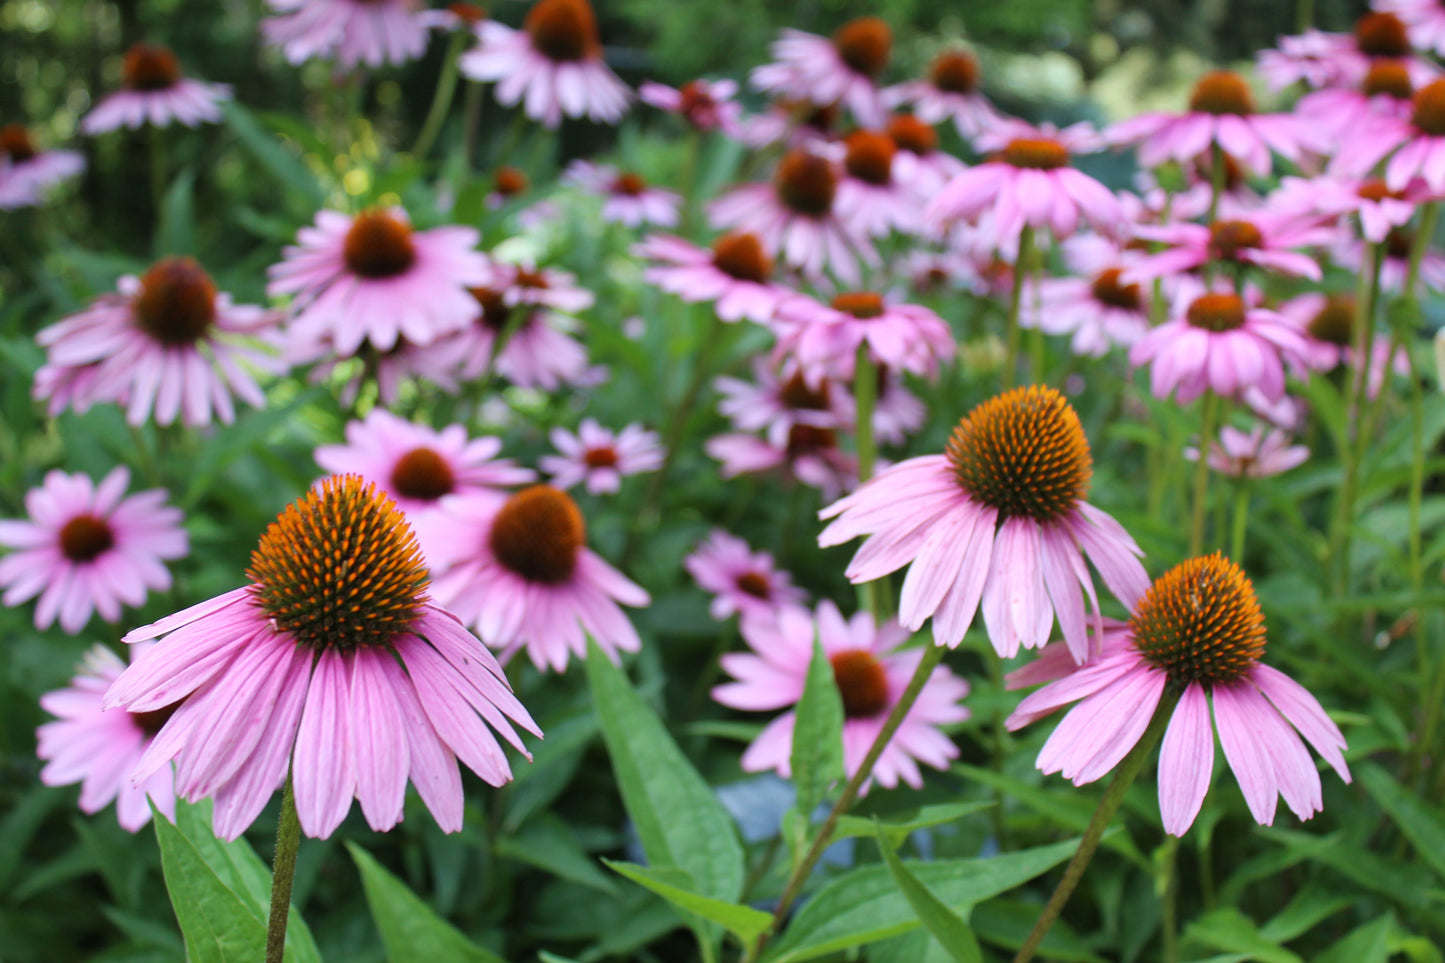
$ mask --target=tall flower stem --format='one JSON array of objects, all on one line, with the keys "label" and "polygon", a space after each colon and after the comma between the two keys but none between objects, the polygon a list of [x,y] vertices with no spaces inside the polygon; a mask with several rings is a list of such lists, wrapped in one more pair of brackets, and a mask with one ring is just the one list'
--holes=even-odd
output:
[{"label": "tall flower stem", "polygon": [[1080,881],[1114,815],[1122,803],[1127,790],[1147,762],[1155,746],[1162,737],[1181,693],[1166,688],[1146,731],[1119,765],[1085,832],[1078,849],[1066,868],[1064,875],[1022,946],[1014,958],[1013,963],[1027,963],[1035,953]]},{"label": "tall flower stem", "polygon": [[1022,296],[1027,269],[1032,256],[1033,240],[1033,228],[1026,224],[1020,233],[1007,320],[1006,337],[1006,356],[1002,380],[1002,389],[1007,390],[1013,387],[1016,381],[1021,338],[1020,317]]},{"label": "tall flower stem", "polygon": [[284,789],[275,847],[265,963],[283,963],[285,941],[297,853],[299,848],[300,826],[294,800],[292,781],[288,773]]},{"label": "tall flower stem", "polygon": [[1211,195],[1207,218],[1207,223],[1211,224],[1216,220],[1220,201],[1227,187],[1227,164],[1223,148],[1215,141],[1211,146]]},{"label": "tall flower stem", "polygon": [[470,177],[473,168],[483,109],[484,84],[478,81],[468,80],[464,91],[463,102],[464,131],[463,136],[463,172],[466,177]]},{"label": "tall flower stem", "polygon": [[459,76],[458,61],[470,32],[465,30],[458,30],[453,33],[448,45],[442,69],[429,111],[411,153],[418,160],[424,159],[430,151],[436,140],[446,119],[453,100]]},{"label": "tall flower stem", "polygon": [[1380,289],[1380,279],[1384,256],[1383,243],[1367,247],[1368,267],[1360,279],[1364,295],[1358,298],[1352,345],[1355,370],[1350,386],[1346,417],[1352,420],[1355,432],[1352,439],[1348,423],[1345,428],[1345,446],[1342,452],[1343,470],[1336,515],[1330,541],[1330,571],[1336,594],[1347,591],[1351,569],[1350,561],[1354,508],[1360,466],[1367,454],[1370,437],[1368,412],[1370,358],[1373,351],[1375,319]]},{"label": "tall flower stem", "polygon": [[[856,412],[856,425],[855,429],[859,485],[872,478],[876,462],[876,447],[874,433],[874,413],[877,397],[877,369],[872,360],[866,342],[859,345],[856,356],[854,378],[854,393]],[[882,584],[880,580],[872,580],[858,586],[859,603],[881,621],[883,617],[881,592]]]},{"label": "tall flower stem", "polygon": [[1232,530],[1230,545],[1230,558],[1237,564],[1242,565],[1246,541],[1246,535],[1251,493],[1250,486],[1243,478],[1238,483],[1233,507]]},{"label": "tall flower stem", "polygon": [[943,658],[946,649],[941,646],[929,643],[912,677],[853,776],[848,781],[807,852],[791,873],[767,928],[761,933],[743,957],[743,963],[756,963],[768,941],[788,914],[799,895],[805,882],[835,834],[839,820],[851,808],[863,786],[868,780],[877,761],[917,699],[923,687]]},{"label": "tall flower stem", "polygon": [[1214,438],[1218,418],[1219,398],[1212,390],[1206,389],[1201,404],[1201,415],[1199,453],[1195,473],[1189,547],[1189,557],[1199,555],[1203,547],[1209,473],[1208,452]]}]

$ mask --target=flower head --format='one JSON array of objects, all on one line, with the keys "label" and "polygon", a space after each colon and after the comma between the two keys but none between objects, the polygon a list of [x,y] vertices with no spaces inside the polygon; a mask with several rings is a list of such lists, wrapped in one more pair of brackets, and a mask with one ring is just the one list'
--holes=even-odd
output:
[{"label": "flower head", "polygon": [[773,556],[765,551],[753,552],[745,541],[720,529],[714,529],[684,561],[684,566],[701,588],[714,595],[710,608],[711,617],[720,621],[739,613],[745,621],[751,619],[773,620],[785,608],[804,604],[807,595],[803,589],[793,584],[789,573],[776,567]]},{"label": "flower head", "polygon": [[704,444],[707,455],[721,462],[720,473],[725,479],[745,474],[782,470],[785,476],[819,490],[827,501],[857,484],[858,469],[856,459],[839,447],[836,430],[799,421],[789,427],[785,438],[779,439],[772,430],[764,439],[748,434],[732,433],[715,436]]},{"label": "flower head", "polygon": [[1316,219],[1303,219],[1291,212],[1272,210],[1247,211],[1222,207],[1219,218],[1208,225],[1181,222],[1157,226],[1140,226],[1135,229],[1137,238],[1169,245],[1168,249],[1142,258],[1122,276],[1127,284],[1179,274],[1208,264],[1247,265],[1271,272],[1318,281],[1323,277],[1318,260],[1294,249],[1328,243],[1338,236],[1334,228],[1318,224]]},{"label": "flower head", "polygon": [[911,563],[899,602],[900,621],[914,631],[932,616],[934,639],[940,644],[957,645],[981,606],[992,645],[1005,658],[1045,643],[1056,615],[1075,660],[1083,661],[1089,650],[1086,627],[1085,594],[1095,611],[1095,636],[1101,632],[1096,593],[1084,558],[1093,561],[1111,590],[1128,605],[1148,586],[1136,543],[1113,518],[1085,502],[1092,473],[1091,453],[1079,419],[1064,397],[1050,388],[1035,386],[1005,392],[973,409],[957,426],[945,454],[912,458],[883,471],[853,494],[824,509],[819,517],[836,519],[819,535],[819,545],[837,545],[859,535],[870,535],[846,570],[853,583],[871,581]]},{"label": "flower head", "polygon": [[79,633],[96,610],[109,623],[120,620],[122,604],[139,608],[148,592],[169,589],[172,577],[162,562],[183,557],[189,548],[180,510],[166,505],[164,489],[146,490],[124,498],[130,475],[124,467],[116,467],[97,485],[84,475],[49,471],[42,486],[28,491],[25,500],[30,519],[0,521],[0,544],[15,550],[0,561],[0,585],[7,587],[2,603],[11,607],[39,595],[35,616],[35,627],[44,629],[57,620],[64,632]]},{"label": "flower head", "polygon": [[1383,160],[1385,185],[1392,191],[1403,190],[1414,178],[1421,178],[1433,193],[1445,192],[1445,77],[1432,81],[1414,90],[1408,114],[1402,111],[1398,116],[1383,112],[1370,124],[1340,144],[1331,163],[1330,172],[1353,177],[1367,177]]},{"label": "flower head", "polygon": [[942,51],[932,62],[926,77],[885,89],[883,93],[884,102],[893,107],[908,104],[920,119],[929,124],[938,124],[951,119],[962,138],[972,139],[1000,121],[1002,117],[980,91],[980,69],[977,59],[970,52],[960,49]]},{"label": "flower head", "polygon": [[[1219,438],[1211,443],[1208,456],[1209,467],[1218,473],[1235,477],[1256,479],[1278,474],[1298,466],[1309,458],[1309,449],[1300,445],[1291,445],[1289,436],[1279,428],[1266,433],[1259,425],[1247,433],[1227,424],[1221,429]],[[1184,452],[1186,459],[1196,462],[1200,454],[1197,448],[1189,447]]]},{"label": "flower head", "polygon": [[[757,712],[793,707],[801,698],[817,638],[830,662],[845,714],[842,734],[845,774],[854,775],[915,671],[923,654],[921,649],[902,649],[910,634],[892,619],[878,626],[870,613],[861,612],[846,621],[831,600],[824,600],[814,613],[800,607],[784,607],[775,620],[743,619],[742,635],[752,652],[724,654],[721,664],[735,680],[713,688],[712,697],[725,706]],[[873,776],[887,789],[902,781],[917,789],[923,785],[918,762],[943,770],[959,752],[940,728],[967,720],[970,711],[958,703],[969,693],[968,685],[945,666],[937,666],[875,765]],[[772,721],[745,751],[741,763],[745,771],[775,770],[789,778],[796,713],[790,710]]]},{"label": "flower head", "polygon": [[513,694],[496,659],[450,614],[429,601],[427,569],[411,529],[393,502],[355,474],[328,478],[278,515],[252,555],[247,585],[127,634],[126,642],[160,639],[109,688],[104,704],[141,713],[185,701],[167,721],[131,776],[138,782],[176,760],[176,792],[187,800],[213,795],[216,835],[232,840],[251,823],[290,771],[301,828],[308,836],[326,838],[342,822],[356,797],[371,828],[385,831],[400,821],[408,778],[445,832],[462,828],[463,800],[457,757],[492,786],[511,779],[510,766],[488,725],[525,755],[526,751],[508,719],[537,735],[541,733]]},{"label": "flower head", "polygon": [[1251,583],[1238,566],[1219,554],[1184,561],[1157,580],[1133,607],[1127,630],[1115,635],[1101,657],[1024,698],[1007,722],[1015,730],[1072,702],[1079,703],[1061,721],[1039,755],[1037,767],[1045,773],[1059,772],[1079,786],[1094,781],[1113,769],[1140,740],[1167,689],[1178,696],[1160,751],[1159,798],[1165,831],[1177,836],[1186,832],[1199,811],[1212,778],[1215,731],[1257,823],[1272,824],[1278,795],[1301,820],[1323,809],[1319,775],[1301,736],[1348,782],[1343,736],[1312,695],[1284,674],[1261,663],[1266,639],[1264,620]]},{"label": "flower head", "polygon": [[883,120],[883,108],[877,80],[887,66],[891,52],[892,33],[886,22],[875,16],[864,16],[845,22],[828,38],[786,28],[771,49],[775,62],[754,69],[750,79],[755,88],[789,97],[805,99],[820,105],[839,103],[850,110],[858,122],[865,126],[877,126]]},{"label": "flower head", "polygon": [[718,130],[730,137],[740,137],[742,132],[741,118],[742,106],[733,99],[737,93],[737,83],[729,78],[713,81],[698,79],[686,83],[680,88],[674,88],[652,81],[644,82],[638,90],[639,98],[644,102],[660,109],[679,116],[695,129],[703,132]]},{"label": "flower head", "polygon": [[184,77],[174,52],[162,46],[138,42],[126,51],[122,71],[122,89],[104,96],[81,121],[81,133],[96,135],[121,127],[136,128],[146,124],[161,128],[174,122],[194,127],[201,122],[213,123],[221,120],[220,103],[232,98],[229,85],[208,83]]},{"label": "flower head", "polygon": [[413,0],[269,0],[274,13],[260,24],[267,43],[281,48],[289,62],[298,64],[310,59],[334,57],[338,68],[346,71],[362,63],[376,68],[388,63],[401,64],[419,57],[426,51],[429,20],[419,13]]},{"label": "flower head", "polygon": [[651,185],[637,173],[583,160],[577,160],[572,163],[564,174],[564,179],[603,199],[602,220],[632,227],[650,224],[662,227],[673,227],[676,223],[683,198],[675,192]]},{"label": "flower head", "polygon": [[57,150],[44,152],[36,146],[28,130],[21,124],[7,124],[0,127],[0,210],[40,205],[52,187],[76,176],[85,169],[85,157],[78,152]]},{"label": "flower head", "polygon": [[756,234],[741,232],[719,236],[710,249],[699,247],[680,237],[663,234],[650,235],[632,249],[635,255],[654,261],[654,265],[644,270],[644,278],[664,290],[692,303],[714,300],[716,316],[729,323],[744,318],[766,325],[774,316],[778,305],[790,292],[771,281],[774,265]]},{"label": "flower head", "polygon": [[796,358],[811,382],[823,377],[850,379],[853,375],[858,349],[865,344],[874,363],[924,376],[934,376],[941,362],[953,356],[954,342],[949,326],[931,310],[919,305],[892,303],[875,291],[851,291],[838,294],[826,305],[800,294],[790,298],[780,304],[775,325],[779,332],[779,352]]},{"label": "flower head", "polygon": [[662,464],[665,452],[658,434],[637,424],[629,424],[618,433],[602,427],[593,419],[583,419],[576,434],[559,427],[552,430],[550,437],[559,454],[543,456],[538,463],[540,468],[551,476],[551,483],[562,491],[584,481],[590,494],[612,493],[619,490],[622,477],[657,470]]}]

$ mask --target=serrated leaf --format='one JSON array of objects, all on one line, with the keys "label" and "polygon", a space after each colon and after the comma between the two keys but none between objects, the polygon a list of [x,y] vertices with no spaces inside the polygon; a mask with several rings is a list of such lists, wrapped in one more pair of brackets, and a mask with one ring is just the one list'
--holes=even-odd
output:
[{"label": "serrated leaf", "polygon": [[938,899],[902,862],[880,824],[875,824],[875,837],[886,866],[894,881],[930,934],[945,948],[956,963],[982,963],[982,951],[967,923]]},{"label": "serrated leaf", "polygon": [[598,719],[625,808],[633,823],[652,867],[674,867],[687,872],[694,892],[727,902],[735,901],[741,892],[744,872],[744,853],[730,816],[668,733],[662,723],[632,687],[626,675],[592,643],[585,663]]},{"label": "serrated leaf", "polygon": [[1416,795],[1401,785],[1377,765],[1367,764],[1359,772],[1358,777],[1361,783],[1393,820],[1424,862],[1428,864],[1441,879],[1445,879],[1445,821]]},{"label": "serrated leaf", "polygon": [[832,666],[815,634],[812,654],[802,695],[797,705],[790,760],[793,781],[796,789],[798,811],[808,817],[823,799],[829,787],[843,778],[843,757],[842,728],[844,716],[841,696]]},{"label": "serrated leaf", "polygon": [[653,892],[685,911],[722,926],[737,937],[745,944],[749,944],[768,927],[772,918],[769,914],[745,905],[705,897],[676,884],[679,880],[669,880],[667,871],[654,870],[630,863],[603,859],[604,863],[612,870]]},{"label": "serrated leaf", "polygon": [[439,916],[400,880],[381,866],[370,854],[354,843],[347,842],[347,847],[360,873],[366,898],[391,963],[410,963],[417,960],[444,960],[450,963],[507,963],[501,957],[475,944],[460,931]]},{"label": "serrated leaf", "polygon": [[[795,963],[907,932],[919,926],[919,921],[884,865],[873,865],[857,868],[827,883],[800,909],[767,958],[772,963]],[[1037,876],[1070,857],[1078,847],[1077,838],[1056,844],[982,859],[965,859],[903,864],[945,905],[957,909],[997,896]]]}]

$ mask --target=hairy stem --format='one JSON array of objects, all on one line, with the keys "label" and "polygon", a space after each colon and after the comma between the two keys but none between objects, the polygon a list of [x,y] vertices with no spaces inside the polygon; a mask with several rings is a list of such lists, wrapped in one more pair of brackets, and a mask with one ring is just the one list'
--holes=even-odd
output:
[{"label": "hairy stem", "polygon": [[297,853],[299,848],[300,826],[295,806],[292,782],[289,774],[285,784],[275,847],[265,963],[283,963],[285,941]]}]

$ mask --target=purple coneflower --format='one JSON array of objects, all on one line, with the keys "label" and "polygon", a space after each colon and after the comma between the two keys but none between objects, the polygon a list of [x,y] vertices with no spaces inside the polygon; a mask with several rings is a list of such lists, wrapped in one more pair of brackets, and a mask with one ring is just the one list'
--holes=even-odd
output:
[{"label": "purple coneflower", "polygon": [[1298,82],[1311,89],[1317,89],[1338,86],[1346,82],[1350,72],[1344,58],[1353,48],[1352,38],[1348,34],[1323,32],[1315,29],[1308,29],[1300,34],[1279,37],[1277,48],[1260,50],[1256,59],[1257,73],[1271,90],[1280,91]]},{"label": "purple coneflower", "polygon": [[1021,301],[1020,325],[1024,327],[1039,327],[1050,335],[1072,335],[1071,348],[1077,355],[1101,357],[1114,347],[1131,347],[1149,330],[1148,306],[1140,284],[1122,282],[1121,276],[1131,262],[1130,253],[1106,238],[1091,235],[1071,237],[1062,245],[1067,266],[1082,276],[1043,279],[1026,285]]},{"label": "purple coneflower", "polygon": [[704,444],[704,452],[721,463],[719,471],[724,479],[746,474],[781,471],[785,477],[817,489],[826,502],[857,485],[858,469],[856,458],[840,449],[835,429],[796,423],[789,428],[785,439],[780,442],[771,436],[760,438],[752,434],[730,433],[712,437]]},{"label": "purple coneflower", "polygon": [[938,55],[932,63],[926,78],[903,83],[883,91],[884,102],[893,107],[909,104],[919,119],[929,124],[937,124],[951,119],[961,137],[969,141],[1003,119],[979,90],[979,66],[975,56],[963,50],[948,50]]},{"label": "purple coneflower", "polygon": [[[1281,429],[1273,429],[1266,434],[1261,426],[1256,426],[1248,433],[1226,424],[1221,430],[1218,439],[1211,442],[1208,455],[1208,466],[1217,473],[1233,477],[1256,479],[1267,477],[1287,471],[1305,462],[1310,454],[1308,447],[1290,444],[1290,437]],[[1198,461],[1199,448],[1191,446],[1184,450],[1185,459]]]},{"label": "purple coneflower", "polygon": [[1133,283],[1181,274],[1212,262],[1229,265],[1251,265],[1267,271],[1318,281],[1323,276],[1317,258],[1291,249],[1326,244],[1338,239],[1338,231],[1334,227],[1320,225],[1316,219],[1301,219],[1297,214],[1270,210],[1244,211],[1221,205],[1220,218],[1207,225],[1182,222],[1156,226],[1141,225],[1134,229],[1138,238],[1167,244],[1169,249],[1142,258],[1124,273],[1123,281]]},{"label": "purple coneflower", "polygon": [[456,358],[462,378],[475,379],[490,371],[519,386],[552,391],[565,384],[582,384],[589,379],[588,357],[585,348],[567,333],[575,328],[576,321],[554,311],[520,299],[518,289],[480,286],[470,290],[477,308],[469,327],[435,345],[436,350]]},{"label": "purple coneflower", "polygon": [[260,30],[268,43],[281,48],[288,62],[298,64],[310,59],[334,57],[338,68],[348,70],[362,64],[372,67],[403,63],[420,57],[426,50],[429,21],[419,14],[417,0],[268,0],[273,14],[262,21]]},{"label": "purple coneflower", "polygon": [[789,97],[805,99],[820,105],[838,104],[850,110],[860,125],[876,127],[883,122],[885,113],[876,80],[887,66],[891,51],[892,33],[886,22],[874,15],[849,20],[827,38],[785,27],[770,49],[775,62],[755,68],[750,79],[755,88]]},{"label": "purple coneflower", "polygon": [[921,226],[916,185],[904,180],[896,163],[897,145],[886,132],[860,129],[852,132],[843,141],[842,176],[839,181],[835,207],[840,219],[854,232],[872,237],[883,237],[894,231],[906,234],[915,233]]},{"label": "purple coneflower", "polygon": [[714,619],[722,621],[738,613],[744,621],[756,619],[773,620],[784,608],[804,605],[807,592],[792,583],[791,573],[777,568],[772,554],[763,551],[753,552],[745,541],[720,529],[715,529],[683,560],[683,565],[702,589],[714,595],[709,610]]},{"label": "purple coneflower", "polygon": [[633,228],[648,224],[662,227],[673,227],[677,222],[682,199],[676,192],[650,185],[637,173],[580,159],[573,162],[563,174],[564,179],[603,199],[601,215],[603,221],[614,222]]},{"label": "purple coneflower", "polygon": [[713,384],[721,397],[718,403],[719,412],[729,418],[735,428],[743,432],[765,431],[770,445],[786,446],[789,433],[795,425],[832,430],[850,423],[844,408],[840,406],[840,393],[829,378],[808,379],[797,365],[785,366],[780,375],[773,365],[759,357],[753,363],[754,382],[720,375]]},{"label": "purple coneflower", "polygon": [[1432,50],[1437,53],[1445,53],[1445,7],[1437,0],[1374,0],[1373,6],[1380,11],[1394,14],[1407,25],[1410,40],[1414,46],[1424,50]]},{"label": "purple coneflower", "polygon": [[[957,158],[939,149],[937,132],[931,125],[911,114],[895,114],[890,120],[886,129],[896,148],[893,163],[894,180],[905,187],[912,195],[916,204],[921,205],[932,199],[953,178],[967,169],[967,165]],[[916,226],[921,226],[921,218],[915,218]]]},{"label": "purple coneflower", "polygon": [[874,363],[928,377],[935,375],[941,362],[953,356],[955,343],[949,326],[926,306],[890,302],[877,292],[857,291],[840,293],[826,305],[799,293],[780,304],[775,322],[779,337],[778,352],[796,359],[812,382],[821,377],[852,379],[859,348],[865,344]]},{"label": "purple coneflower", "polygon": [[680,88],[674,88],[652,81],[643,82],[637,94],[642,101],[660,109],[679,116],[695,129],[703,132],[718,130],[730,137],[739,138],[742,132],[741,118],[742,106],[733,100],[738,90],[737,82],[729,79],[714,80],[697,79],[686,83]]},{"label": "purple coneflower", "polygon": [[42,151],[37,148],[26,127],[19,124],[0,125],[0,211],[40,205],[51,188],[80,174],[85,169],[85,157],[78,152],[60,150]]},{"label": "purple coneflower", "polygon": [[771,282],[774,265],[757,236],[745,232],[721,235],[710,249],[699,247],[680,237],[664,234],[650,235],[632,249],[634,254],[657,263],[644,270],[644,279],[690,303],[714,301],[714,312],[721,321],[732,322],[745,318],[760,324],[768,324],[775,315],[778,304],[791,294],[786,288]]},{"label": "purple coneflower", "polygon": [[1366,177],[1383,161],[1385,184],[1391,190],[1403,190],[1415,178],[1422,178],[1432,192],[1445,193],[1445,77],[1431,82],[1414,92],[1408,116],[1379,115],[1366,129],[1359,130],[1338,146],[1329,171],[1347,176]]},{"label": "purple coneflower", "polygon": [[156,127],[168,126],[173,122],[188,126],[218,122],[222,116],[219,104],[232,98],[229,85],[208,83],[184,77],[175,54],[166,47],[138,42],[126,51],[122,71],[122,89],[103,97],[81,121],[80,131],[88,135],[98,135],[121,127],[136,128],[146,124]]},{"label": "purple coneflower", "polygon": [[552,430],[549,437],[559,454],[542,456],[538,462],[539,468],[551,476],[551,484],[562,491],[583,482],[589,494],[614,493],[620,489],[621,477],[655,471],[663,464],[665,451],[656,432],[647,430],[638,424],[629,424],[616,433],[599,425],[593,418],[583,419],[575,434],[559,427]]}]

